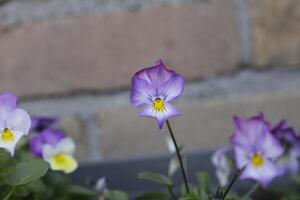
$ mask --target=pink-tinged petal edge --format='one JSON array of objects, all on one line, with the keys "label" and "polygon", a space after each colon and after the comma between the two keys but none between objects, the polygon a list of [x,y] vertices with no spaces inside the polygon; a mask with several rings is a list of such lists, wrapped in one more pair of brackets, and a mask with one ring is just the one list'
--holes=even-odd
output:
[{"label": "pink-tinged petal edge", "polygon": [[154,66],[148,67],[141,70],[137,72],[134,76],[138,78],[146,81],[150,84],[156,89],[158,89],[158,87],[170,79],[173,74],[175,74],[175,72],[166,68],[162,60],[158,60]]}]

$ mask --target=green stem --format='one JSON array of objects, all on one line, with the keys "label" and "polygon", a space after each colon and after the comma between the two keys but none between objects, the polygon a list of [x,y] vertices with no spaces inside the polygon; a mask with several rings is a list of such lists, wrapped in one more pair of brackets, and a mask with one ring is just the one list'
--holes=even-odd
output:
[{"label": "green stem", "polygon": [[249,197],[257,190],[260,185],[260,183],[256,183],[256,184],[252,186],[252,188],[240,199],[243,200],[244,200]]},{"label": "green stem", "polygon": [[188,181],[184,167],[183,160],[182,162],[182,157],[176,141],[175,136],[169,122],[169,120],[166,120],[166,123],[171,136],[173,142],[175,147],[177,156],[179,161],[181,170],[185,185],[186,191],[188,193],[190,193]]},{"label": "green stem", "polygon": [[233,185],[239,176],[240,176],[241,170],[237,170],[233,178],[227,188],[224,193],[223,198],[225,200],[226,195],[227,196]]},{"label": "green stem", "polygon": [[15,185],[4,198],[3,200],[9,200],[11,196],[14,192],[16,189]]},{"label": "green stem", "polygon": [[168,188],[168,190],[170,194],[171,195],[173,200],[176,200],[176,197],[174,193],[172,188]]}]

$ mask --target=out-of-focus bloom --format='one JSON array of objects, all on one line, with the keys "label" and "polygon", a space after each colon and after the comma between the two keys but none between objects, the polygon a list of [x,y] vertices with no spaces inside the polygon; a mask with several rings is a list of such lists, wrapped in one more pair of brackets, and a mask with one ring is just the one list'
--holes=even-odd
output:
[{"label": "out-of-focus bloom", "polygon": [[293,128],[288,126],[287,125],[285,120],[281,120],[271,131],[271,132],[280,142],[285,149],[284,154],[280,157],[279,157],[277,161],[277,165],[282,169],[283,173],[287,173],[296,174],[299,169],[299,164],[298,159],[300,156],[300,136],[296,134]]},{"label": "out-of-focus bloom", "polygon": [[49,128],[57,122],[57,118],[49,117],[44,117],[35,116],[31,117],[31,122],[32,120],[31,127],[31,131],[35,131],[40,132],[48,128]]},{"label": "out-of-focus bloom", "polygon": [[107,189],[107,182],[105,177],[102,177],[98,179],[95,185],[95,190],[101,193],[102,192]]},{"label": "out-of-focus bloom", "polygon": [[75,151],[75,143],[71,138],[67,138],[63,132],[58,130],[50,129],[46,129],[32,138],[29,144],[31,152],[35,155],[42,158],[50,163],[51,170],[60,170],[66,173],[70,173],[74,171],[78,166],[77,162],[74,158],[73,155]]},{"label": "out-of-focus bloom", "polygon": [[21,138],[23,136],[28,134],[31,125],[31,121],[30,117],[26,111],[22,109],[17,107],[17,97],[10,93],[5,93],[0,96],[0,148],[4,148],[8,150],[13,157],[14,154],[16,145]]},{"label": "out-of-focus bloom", "polygon": [[235,117],[234,120],[235,128],[234,133],[231,139],[231,143],[233,144],[234,156],[236,163],[238,169],[242,170],[240,179],[251,179],[255,180],[259,182],[264,186],[268,185],[274,178],[282,174],[282,170],[276,165],[275,161],[281,156],[284,151],[283,147],[281,145],[275,137],[271,134],[270,129],[270,125],[264,120],[264,116],[262,114],[259,116],[244,120],[240,119],[239,117]]},{"label": "out-of-focus bloom", "polygon": [[45,130],[41,132],[42,133],[36,135],[30,140],[29,144],[31,152],[35,155],[42,158],[43,154],[43,148],[45,144],[51,145],[51,146],[55,147],[59,141],[65,138],[65,134],[61,131],[53,129],[45,129]]},{"label": "out-of-focus bloom", "polygon": [[173,176],[180,167],[180,164],[178,159],[177,156],[174,155],[171,159],[169,163],[168,172],[168,176],[171,177]]},{"label": "out-of-focus bloom", "polygon": [[176,148],[170,136],[166,136],[165,139],[167,146],[168,150],[171,154],[175,154],[176,152]]},{"label": "out-of-focus bloom", "polygon": [[225,147],[218,149],[212,156],[212,162],[216,169],[216,176],[218,180],[221,187],[223,187],[227,185],[231,169],[230,168],[230,164],[226,154],[228,152],[228,148],[226,147]]},{"label": "out-of-focus bloom", "polygon": [[141,107],[142,109],[138,116],[146,116],[154,118],[158,121],[158,125],[159,129],[161,129],[165,121],[170,118],[181,114],[176,108],[169,103],[171,101],[175,99],[181,95],[183,91],[184,86],[184,82],[183,77],[171,70],[167,69],[160,59],[156,64],[156,65],[142,70],[138,72],[134,75],[132,79],[131,94],[131,103],[136,107]]},{"label": "out-of-focus bloom", "polygon": [[50,144],[45,144],[43,147],[43,159],[48,162],[49,162],[51,169],[54,170],[62,171],[66,173],[70,173],[76,170],[78,166],[78,164],[73,155],[75,151],[75,145],[74,141],[70,138],[63,138],[54,146]]},{"label": "out-of-focus bloom", "polygon": [[[170,159],[168,171],[168,175],[169,177],[173,176],[180,167],[180,164],[178,159],[176,155],[176,148],[170,136],[166,136],[165,139],[167,145],[168,151],[172,154],[172,158]],[[183,148],[180,148],[180,152],[182,149]]]}]

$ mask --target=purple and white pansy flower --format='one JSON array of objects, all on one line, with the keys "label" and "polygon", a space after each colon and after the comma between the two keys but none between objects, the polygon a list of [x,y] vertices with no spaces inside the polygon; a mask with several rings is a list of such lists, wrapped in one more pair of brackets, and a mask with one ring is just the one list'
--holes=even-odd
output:
[{"label": "purple and white pansy flower", "polygon": [[70,138],[66,137],[64,133],[58,130],[52,129],[47,129],[42,132],[31,139],[30,144],[30,149],[33,154],[39,157],[41,157],[50,164],[51,169],[54,170],[62,171],[66,173],[70,173],[77,169],[78,165],[76,160],[73,155],[76,147],[74,141]]},{"label": "purple and white pansy flower", "polygon": [[158,121],[158,126],[160,130],[164,122],[170,118],[181,114],[170,102],[174,100],[182,94],[184,86],[184,81],[183,77],[178,74],[174,71],[167,69],[161,60],[158,60],[154,66],[146,68],[138,72],[134,75],[132,79],[131,92],[131,102],[133,106],[138,107],[142,109],[138,116],[146,116],[154,118]]},{"label": "purple and white pansy flower", "polygon": [[284,153],[284,149],[278,140],[271,134],[270,125],[265,120],[262,114],[259,116],[250,118],[245,120],[238,117],[234,117],[234,133],[231,139],[231,142],[233,146],[234,156],[237,168],[242,170],[240,178],[243,179],[252,179],[257,181],[263,185],[263,186],[267,186],[275,177],[282,175],[282,170],[276,164],[276,160]]},{"label": "purple and white pansy flower", "polygon": [[18,142],[22,137],[23,136],[28,134],[31,126],[31,121],[30,117],[26,111],[22,109],[17,107],[17,97],[14,95],[10,93],[5,93],[0,96],[0,148],[4,148],[9,151],[12,156],[14,155],[16,145]]},{"label": "purple and white pansy flower", "polygon": [[62,131],[54,129],[45,129],[40,133],[36,135],[30,140],[29,145],[31,152],[36,156],[42,158],[43,156],[43,149],[44,145],[48,144],[54,146],[61,140],[66,137],[64,133]]}]

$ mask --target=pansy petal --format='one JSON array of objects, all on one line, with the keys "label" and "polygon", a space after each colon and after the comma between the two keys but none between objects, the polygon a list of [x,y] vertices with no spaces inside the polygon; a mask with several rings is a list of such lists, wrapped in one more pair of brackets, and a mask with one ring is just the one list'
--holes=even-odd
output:
[{"label": "pansy petal", "polygon": [[64,133],[64,132],[61,131],[56,129],[48,129],[44,130],[41,134],[40,132],[40,137],[44,138],[43,139],[43,143],[45,144],[49,144],[53,146],[56,146],[62,139],[66,137]]},{"label": "pansy petal", "polygon": [[216,176],[218,180],[221,187],[225,186],[227,184],[230,173],[230,166],[226,156],[227,150],[228,152],[228,147],[222,147],[215,152],[212,157],[212,162],[216,169]]},{"label": "pansy petal", "polygon": [[247,148],[243,148],[243,147],[238,145],[234,145],[233,147],[233,151],[236,164],[238,169],[242,169],[243,168],[249,163],[250,157],[249,153],[250,153]]},{"label": "pansy petal", "polygon": [[175,74],[167,81],[167,82],[158,87],[158,94],[162,96],[164,99],[164,101],[168,102],[173,100],[179,96],[183,93],[184,85],[184,80],[181,75]]},{"label": "pansy petal", "polygon": [[130,99],[133,106],[139,106],[151,103],[152,102],[152,98],[154,98],[156,93],[153,87],[144,80],[135,77],[132,78],[132,83]]},{"label": "pansy petal", "polygon": [[40,132],[48,128],[53,125],[58,121],[57,118],[51,117],[42,117],[34,116],[32,117],[31,118],[31,131],[36,131]]},{"label": "pansy petal", "polygon": [[265,157],[267,158],[271,158],[275,159],[282,155],[284,151],[284,149],[277,139],[271,134],[265,134],[260,137],[260,139],[255,143],[257,144],[256,147],[257,148],[261,151],[262,151]]},{"label": "pansy petal", "polygon": [[56,155],[52,158],[51,159],[49,163],[50,163],[50,168],[53,170],[64,171],[66,173],[70,173],[76,170],[78,166],[78,164],[76,160],[71,156],[67,154],[58,154],[60,155]]},{"label": "pansy petal", "polygon": [[213,154],[211,159],[213,164],[216,168],[220,168],[223,169],[227,167],[227,161],[226,154],[228,150],[228,147],[221,147],[223,148],[219,148],[217,151],[213,152],[215,153]]},{"label": "pansy petal", "polygon": [[159,129],[161,129],[163,125],[164,122],[168,119],[174,116],[182,115],[181,114],[175,107],[168,103],[165,103],[164,106],[164,110],[162,111],[156,111],[154,110],[152,105],[147,105],[142,111],[139,115],[140,116],[146,116],[154,118],[158,121],[158,125]]},{"label": "pansy petal", "polygon": [[21,138],[24,134],[22,132],[16,131],[12,131],[13,137],[14,137],[13,141],[9,141],[5,142],[1,137],[0,140],[0,148],[4,148],[8,150],[10,152],[11,156],[13,156],[15,152],[15,148],[17,144]]},{"label": "pansy petal", "polygon": [[31,139],[29,143],[29,146],[30,150],[35,156],[42,157],[43,151],[43,147],[44,145],[43,138],[39,136],[41,135],[37,135],[32,138]]},{"label": "pansy petal", "polygon": [[149,78],[151,83],[157,86],[155,87],[158,89],[157,85],[158,86],[161,85],[168,81],[175,72],[166,68],[164,64],[161,60],[160,60],[156,62],[156,65],[147,71],[147,74]]},{"label": "pansy petal", "polygon": [[5,125],[7,126],[5,127],[16,131],[23,132],[26,136],[29,132],[29,130],[31,126],[31,121],[30,117],[26,111],[22,109],[18,108],[16,108],[10,113],[9,118],[7,118]]},{"label": "pansy petal", "polygon": [[273,163],[267,160],[265,160],[264,165],[260,167],[256,167],[250,164],[251,165],[248,165],[242,173],[240,178],[243,179],[252,179],[257,181],[261,183],[264,187],[268,185],[275,177],[281,174],[281,170]]},{"label": "pansy petal", "polygon": [[6,120],[8,116],[13,109],[15,109],[17,101],[17,97],[11,93],[7,93],[9,92],[2,94],[0,97],[0,117],[2,120]]},{"label": "pansy petal", "polygon": [[229,173],[222,170],[217,169],[216,172],[216,176],[218,180],[221,187],[225,187],[228,183],[229,175]]},{"label": "pansy petal", "polygon": [[48,144],[45,144],[43,147],[43,159],[47,161],[50,161],[53,156],[58,153],[54,147]]},{"label": "pansy petal", "polygon": [[30,141],[29,143],[31,152],[35,155],[39,157],[42,157],[43,146],[46,144],[50,145],[54,147],[59,143],[59,141],[65,138],[65,134],[62,131],[53,129],[46,129],[39,134],[35,135]]},{"label": "pansy petal", "polygon": [[56,147],[57,151],[65,154],[70,154],[70,155],[74,154],[75,150],[75,145],[74,141],[70,138],[63,138],[57,145]]},{"label": "pansy petal", "polygon": [[162,61],[163,60],[158,60],[154,66],[143,69],[137,72],[134,76],[140,79],[144,80],[151,85],[152,85],[157,89],[159,85],[160,85],[168,81],[175,72],[166,68]]},{"label": "pansy petal", "polygon": [[235,117],[234,120],[235,126],[234,135],[231,142],[245,146],[255,146],[257,141],[259,141],[262,135],[267,134],[271,134],[269,130],[269,126],[268,125],[265,121],[258,117],[255,117],[245,120]]}]

